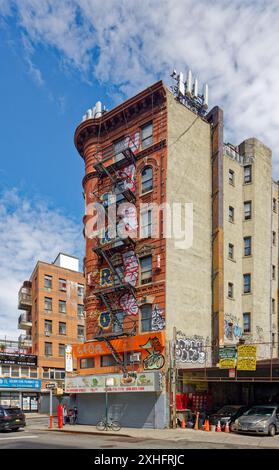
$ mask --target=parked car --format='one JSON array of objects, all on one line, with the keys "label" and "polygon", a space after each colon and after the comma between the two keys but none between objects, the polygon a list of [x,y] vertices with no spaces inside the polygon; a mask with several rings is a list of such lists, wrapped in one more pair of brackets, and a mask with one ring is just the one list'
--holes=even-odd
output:
[{"label": "parked car", "polygon": [[235,422],[237,428],[237,432],[241,433],[241,432],[253,434],[257,434],[273,436],[279,432],[279,405],[259,405],[252,407],[247,411],[239,418]]},{"label": "parked car", "polygon": [[26,425],[25,416],[23,412],[20,408],[3,406],[0,405],[0,430],[15,430],[15,431],[25,426]]},{"label": "parked car", "polygon": [[209,421],[211,425],[217,425],[218,421],[220,421],[222,431],[223,430],[224,430],[226,423],[228,423],[231,431],[234,431],[235,429],[234,423],[236,419],[242,415],[243,413],[249,409],[249,407],[240,405],[225,405],[220,409],[209,416]]}]

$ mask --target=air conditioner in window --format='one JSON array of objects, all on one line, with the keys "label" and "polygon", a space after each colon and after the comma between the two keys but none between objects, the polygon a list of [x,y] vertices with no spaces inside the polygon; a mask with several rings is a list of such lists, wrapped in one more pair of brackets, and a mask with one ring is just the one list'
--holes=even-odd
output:
[{"label": "air conditioner in window", "polygon": [[52,334],[50,332],[46,331],[45,332],[45,336],[50,336]]},{"label": "air conditioner in window", "polygon": [[139,351],[138,353],[134,353],[130,355],[130,362],[133,363],[140,363],[141,361],[141,354]]}]

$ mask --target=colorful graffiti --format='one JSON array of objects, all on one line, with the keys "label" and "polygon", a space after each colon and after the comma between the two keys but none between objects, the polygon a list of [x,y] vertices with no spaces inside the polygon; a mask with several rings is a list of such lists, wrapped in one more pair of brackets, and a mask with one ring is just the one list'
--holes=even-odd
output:
[{"label": "colorful graffiti", "polygon": [[196,336],[189,337],[178,337],[176,343],[176,361],[184,363],[198,363],[203,364],[206,360],[205,343],[203,337]]},{"label": "colorful graffiti", "polygon": [[225,314],[224,325],[224,334],[226,339],[232,341],[235,339],[239,339],[242,335],[243,331],[241,327],[240,328],[239,323],[240,319],[235,316],[230,314]]},{"label": "colorful graffiti", "polygon": [[104,330],[109,329],[112,323],[112,317],[110,313],[108,312],[101,312],[99,315],[98,319],[98,323],[100,327]]},{"label": "colorful graffiti", "polygon": [[161,353],[163,349],[159,339],[156,336],[152,338],[149,338],[147,342],[143,345],[139,346],[144,349],[148,354],[148,355],[143,361],[143,365],[145,370],[149,370],[160,369],[164,366],[165,362],[165,358],[164,357]]},{"label": "colorful graffiti", "polygon": [[137,256],[136,256],[134,251],[125,252],[122,256],[124,268],[124,282],[127,283],[132,284],[130,285],[135,286],[137,282],[139,273],[139,265]]},{"label": "colorful graffiti", "polygon": [[112,272],[110,268],[102,268],[104,269],[100,269],[100,286],[103,287],[108,287],[112,285],[112,280],[113,282],[112,276]]},{"label": "colorful graffiti", "polygon": [[135,297],[130,293],[126,293],[122,295],[119,300],[119,304],[123,311],[126,315],[137,315],[139,311],[139,308],[136,301]]},{"label": "colorful graffiti", "polygon": [[163,317],[163,310],[156,304],[154,304],[152,310],[151,329],[153,331],[163,330],[165,327],[165,320]]}]

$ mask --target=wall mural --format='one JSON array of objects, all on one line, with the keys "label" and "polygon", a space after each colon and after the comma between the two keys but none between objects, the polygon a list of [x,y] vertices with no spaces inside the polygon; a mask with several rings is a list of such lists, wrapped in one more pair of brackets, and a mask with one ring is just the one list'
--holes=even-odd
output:
[{"label": "wall mural", "polygon": [[100,287],[108,287],[112,285],[112,272],[110,268],[102,268],[104,269],[100,269]]},{"label": "wall mural", "polygon": [[135,297],[130,293],[126,293],[122,295],[119,300],[119,304],[121,308],[126,315],[137,315],[139,312],[139,308],[136,301]]},{"label": "wall mural", "polygon": [[163,312],[165,312],[157,305],[159,304],[154,304],[152,308],[152,312],[151,329],[153,331],[163,330],[165,327],[165,320],[163,316]]},{"label": "wall mural", "polygon": [[239,321],[241,321],[236,316],[229,314],[225,314],[224,325],[224,335],[227,340],[233,341],[234,339],[238,339],[242,336],[243,330],[239,325]]},{"label": "wall mural", "polygon": [[149,370],[160,369],[164,366],[165,362],[165,358],[164,357],[161,353],[163,349],[159,339],[156,336],[152,338],[149,338],[147,342],[143,345],[139,346],[144,349],[148,354],[148,355],[143,361],[143,365],[145,370]]},{"label": "wall mural", "polygon": [[176,350],[176,361],[184,363],[198,363],[203,364],[206,360],[205,341],[203,337],[195,335],[189,337],[180,332],[177,333]]},{"label": "wall mural", "polygon": [[136,168],[134,164],[132,164],[127,166],[122,169],[117,171],[117,177],[120,178],[123,183],[124,190],[130,189],[128,190],[130,190],[134,193],[136,189]]},{"label": "wall mural", "polygon": [[124,268],[124,282],[127,283],[132,284],[130,285],[135,286],[137,282],[139,273],[139,265],[137,256],[136,256],[134,251],[130,251],[125,253],[124,252],[122,256]]},{"label": "wall mural", "polygon": [[112,317],[110,313],[108,312],[101,312],[99,315],[98,319],[98,323],[100,327],[104,330],[108,329],[111,327],[112,321]]}]

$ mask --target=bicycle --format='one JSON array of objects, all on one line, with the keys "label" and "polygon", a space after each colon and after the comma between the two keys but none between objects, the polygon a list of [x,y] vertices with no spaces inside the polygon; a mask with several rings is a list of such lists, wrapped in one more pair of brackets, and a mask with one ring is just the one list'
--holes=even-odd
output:
[{"label": "bicycle", "polygon": [[111,419],[113,418],[108,418],[108,420],[107,421],[105,417],[97,423],[96,428],[100,431],[108,430],[110,429],[114,431],[119,431],[121,428],[120,423],[117,421]]}]

